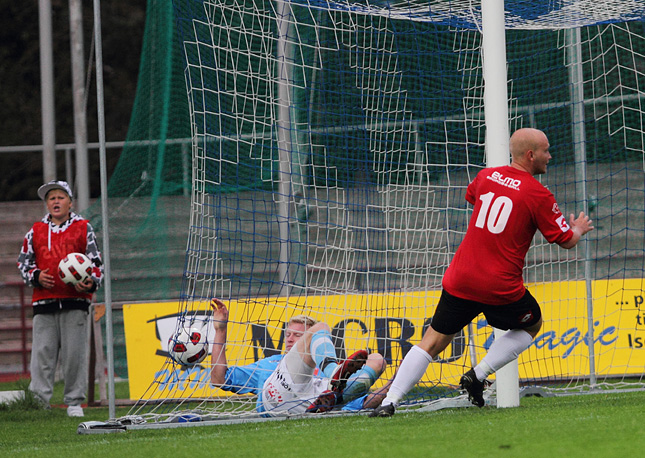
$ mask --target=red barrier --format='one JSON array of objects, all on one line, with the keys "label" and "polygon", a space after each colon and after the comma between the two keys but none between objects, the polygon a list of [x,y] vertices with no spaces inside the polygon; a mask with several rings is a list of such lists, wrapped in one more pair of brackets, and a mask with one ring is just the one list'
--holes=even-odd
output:
[{"label": "red barrier", "polygon": [[[6,282],[0,284],[1,297],[0,310],[4,309],[2,314],[4,316],[0,323],[0,332],[5,333],[12,333],[16,331],[20,332],[19,346],[9,342],[0,339],[0,381],[14,381],[21,378],[27,378],[30,376],[29,369],[30,341],[28,335],[31,330],[31,304],[26,300],[25,293],[25,284],[22,282]],[[8,365],[3,355],[15,355],[16,353],[20,354],[21,366],[21,371],[9,369],[8,371],[2,370]],[[12,319],[6,319],[7,314],[7,310],[15,309],[16,304],[19,308],[19,320],[17,324]],[[18,304],[11,301],[16,299],[18,300]]]}]

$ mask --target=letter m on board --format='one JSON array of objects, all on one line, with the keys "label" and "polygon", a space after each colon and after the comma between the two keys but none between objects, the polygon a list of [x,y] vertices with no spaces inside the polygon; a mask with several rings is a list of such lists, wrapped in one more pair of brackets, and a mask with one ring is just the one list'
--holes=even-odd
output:
[{"label": "letter m on board", "polygon": [[[284,328],[281,333],[277,348],[275,345],[265,325],[255,324],[251,324],[252,336],[252,346],[254,354],[254,360],[257,361],[262,358],[272,356],[280,353],[284,340]],[[258,352],[259,348],[263,349],[264,356],[259,356]]]},{"label": "letter m on board", "polygon": [[392,363],[393,356],[392,345],[399,345],[401,349],[401,358],[405,357],[413,345],[409,340],[414,334],[415,329],[413,324],[409,320],[402,318],[377,318],[375,321],[375,328],[377,339],[378,352],[382,354],[386,360],[388,364]]}]

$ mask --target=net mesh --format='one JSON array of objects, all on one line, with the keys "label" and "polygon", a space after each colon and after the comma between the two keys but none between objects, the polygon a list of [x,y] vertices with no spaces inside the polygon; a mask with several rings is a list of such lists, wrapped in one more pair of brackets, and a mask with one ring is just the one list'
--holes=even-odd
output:
[{"label": "net mesh", "polygon": [[[331,324],[339,357],[361,347],[382,353],[390,365],[376,387],[382,386],[429,323],[435,307],[442,276],[466,229],[470,211],[464,199],[466,185],[485,164],[481,8],[476,2],[340,2],[227,0],[176,2],[172,12],[151,1],[145,43],[174,43],[144,62],[132,127],[131,154],[123,157],[109,185],[114,215],[124,215],[123,224],[115,223],[128,254],[114,268],[133,280],[142,272],[154,273],[154,288],[114,289],[125,299],[168,299],[180,291],[178,321],[197,321],[212,334],[207,299],[216,296],[230,301],[229,364],[244,365],[279,351],[284,340],[284,325],[293,314],[306,313]],[[536,127],[548,133],[553,159],[541,181],[552,191],[565,214],[587,210],[597,227],[574,251],[561,250],[537,236],[526,260],[525,279],[548,317],[545,328],[519,362],[523,385],[543,384],[559,390],[585,391],[611,381],[613,387],[643,385],[643,369],[638,346],[644,270],[643,133],[644,5],[639,2],[586,1],[520,2],[506,4],[510,128]],[[164,420],[184,418],[186,408],[211,417],[254,415],[254,397],[233,398],[208,385],[209,361],[186,370],[167,360],[131,413]],[[458,377],[485,354],[493,335],[481,316],[447,348],[441,364],[431,364],[421,384],[405,399],[409,405],[457,395]],[[190,137],[190,196],[186,196],[186,150],[166,139]],[[175,42],[170,21],[174,13],[178,34]],[[163,11],[163,20],[149,18],[153,11]],[[181,79],[177,70],[179,52],[183,57]],[[141,254],[152,268],[142,268]]]}]

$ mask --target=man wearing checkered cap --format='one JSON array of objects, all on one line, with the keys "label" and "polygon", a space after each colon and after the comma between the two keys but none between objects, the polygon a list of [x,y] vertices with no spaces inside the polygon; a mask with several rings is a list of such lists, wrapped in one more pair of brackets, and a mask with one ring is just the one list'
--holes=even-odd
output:
[{"label": "man wearing checkered cap", "polygon": [[[33,309],[32,348],[30,369],[31,373],[30,391],[48,408],[53,393],[54,379],[59,357],[65,384],[63,401],[68,405],[68,416],[80,417],[84,415],[81,405],[84,400],[87,389],[88,357],[88,311],[92,296],[100,284],[103,276],[103,267],[94,232],[90,223],[72,211],[74,194],[66,181],[51,181],[38,188],[38,196],[45,202],[48,213],[40,221],[36,222],[25,236],[17,264],[23,279],[27,285],[33,287],[32,303]],[[73,286],[65,284],[57,275],[58,263],[70,252],[85,253],[93,265],[91,277]]]}]

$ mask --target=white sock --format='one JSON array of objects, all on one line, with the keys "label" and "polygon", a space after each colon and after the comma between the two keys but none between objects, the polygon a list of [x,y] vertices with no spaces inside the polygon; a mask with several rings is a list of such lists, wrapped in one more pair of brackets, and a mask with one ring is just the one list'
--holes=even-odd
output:
[{"label": "white sock", "polygon": [[512,330],[507,332],[500,337],[496,337],[487,354],[482,360],[474,369],[476,375],[478,380],[482,381],[489,375],[500,369],[510,362],[514,360],[525,350],[529,347],[533,340],[529,333],[523,330]]},{"label": "white sock", "polygon": [[382,405],[394,404],[397,405],[406,394],[414,387],[424,374],[430,362],[432,362],[432,357],[426,352],[416,345],[414,345],[405,357],[401,364],[385,399],[383,400]]}]

